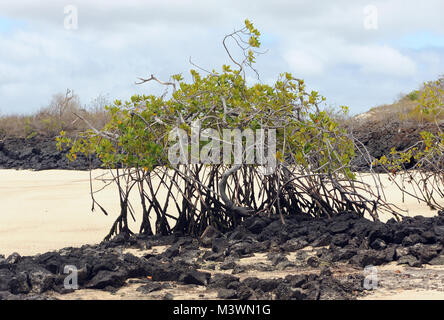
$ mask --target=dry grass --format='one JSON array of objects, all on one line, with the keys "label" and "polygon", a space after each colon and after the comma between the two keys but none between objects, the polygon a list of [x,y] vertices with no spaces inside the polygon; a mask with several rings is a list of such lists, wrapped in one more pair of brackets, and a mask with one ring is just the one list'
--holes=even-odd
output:
[{"label": "dry grass", "polygon": [[[88,129],[84,122],[78,119],[73,113],[79,114],[90,122],[96,128],[101,129],[109,120],[109,116],[104,106],[110,103],[105,96],[99,96],[90,103],[89,106],[81,106],[79,97],[68,90],[67,93],[54,95],[50,104],[46,107],[31,115],[8,115],[0,116],[0,139],[7,137],[16,137],[29,138],[37,135],[55,137],[63,130],[69,135]],[[420,98],[424,90],[424,85],[420,88],[402,96],[392,104],[387,104],[371,108],[368,112],[359,115],[351,118],[334,108],[329,107],[325,111],[342,125],[347,127],[352,123],[357,120],[381,122],[401,122],[409,124],[433,122],[437,121],[440,122],[444,121],[444,111],[438,114],[434,113],[426,114],[420,111],[418,107]],[[439,79],[443,90],[444,86],[444,76]]]},{"label": "dry grass", "polygon": [[8,115],[0,116],[0,139],[11,137],[30,138],[36,136],[56,137],[62,130],[65,131],[70,135],[88,129],[84,122],[79,119],[75,114],[79,114],[90,122],[94,127],[101,129],[109,120],[109,114],[104,108],[108,101],[105,97],[100,96],[92,101],[89,106],[82,107],[79,97],[69,90],[64,94],[57,94],[53,96],[50,104],[31,115]]},{"label": "dry grass", "polygon": [[[368,120],[378,121],[396,121],[418,123],[440,122],[444,120],[444,112],[437,113],[439,112],[437,111],[427,114],[421,111],[420,104],[421,104],[420,99],[424,92],[424,85],[419,89],[404,95],[401,95],[397,101],[393,103],[371,108],[368,112],[357,116],[358,120],[360,118]],[[444,85],[444,77],[440,77],[438,81],[440,81],[440,88],[443,89]]]}]

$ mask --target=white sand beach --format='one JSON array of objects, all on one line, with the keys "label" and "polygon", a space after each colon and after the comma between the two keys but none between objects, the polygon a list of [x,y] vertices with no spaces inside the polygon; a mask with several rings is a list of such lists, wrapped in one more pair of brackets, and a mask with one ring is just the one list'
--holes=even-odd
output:
[{"label": "white sand beach", "polygon": [[[38,172],[32,171],[0,170],[0,199],[1,204],[0,215],[0,253],[7,255],[15,251],[23,255],[32,255],[69,246],[80,246],[84,244],[100,242],[107,233],[113,221],[118,214],[119,204],[116,190],[111,186],[96,196],[109,210],[109,216],[105,216],[99,209],[91,213],[91,199],[89,190],[89,171],[71,171],[55,170]],[[93,175],[98,176],[101,172],[95,171]]]}]

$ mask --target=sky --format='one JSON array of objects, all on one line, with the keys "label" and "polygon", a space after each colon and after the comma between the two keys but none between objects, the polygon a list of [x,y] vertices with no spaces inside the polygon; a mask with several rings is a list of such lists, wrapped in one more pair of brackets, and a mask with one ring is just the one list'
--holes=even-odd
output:
[{"label": "sky", "polygon": [[[134,84],[138,77],[148,77],[153,74],[160,79],[168,80],[171,75],[181,73],[187,78],[191,65],[190,60],[203,68],[220,70],[221,66],[230,62],[222,46],[223,36],[243,26],[243,22],[247,17],[262,33],[262,49],[267,52],[257,59],[256,67],[263,83],[272,84],[282,72],[290,72],[296,77],[305,79],[309,89],[318,91],[327,98],[328,106],[348,105],[352,114],[358,114],[378,105],[394,102],[400,95],[416,89],[425,81],[436,79],[444,73],[444,0],[414,0],[337,0],[333,1],[293,0],[241,0],[214,1],[210,0],[164,0],[160,1],[118,0],[56,0],[1,0],[0,5],[0,114],[32,113],[49,104],[52,95],[71,89],[80,96],[82,103],[87,104],[99,95],[114,99],[128,100],[134,93],[157,94],[163,89],[154,83]],[[249,77],[251,83],[258,80]]]}]

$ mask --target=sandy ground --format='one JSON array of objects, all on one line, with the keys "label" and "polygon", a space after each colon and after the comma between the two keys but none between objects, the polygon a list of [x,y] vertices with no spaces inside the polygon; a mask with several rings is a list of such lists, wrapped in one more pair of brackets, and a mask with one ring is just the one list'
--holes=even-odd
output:
[{"label": "sandy ground", "polygon": [[[87,243],[91,244],[100,242],[108,232],[111,225],[119,212],[119,205],[116,188],[110,186],[96,194],[96,199],[108,210],[109,216],[105,216],[98,208],[91,213],[91,203],[89,179],[89,171],[76,171],[54,170],[47,171],[9,170],[0,170],[0,254],[8,255],[14,252],[18,252],[22,255],[32,255],[69,246],[80,246]],[[401,192],[385,176],[381,175],[387,198],[401,207],[410,211],[406,214],[411,216],[418,215],[432,216],[436,213],[423,204],[419,204],[414,198],[406,198],[403,204]],[[95,191],[99,189],[105,185],[100,179],[95,179],[93,185]],[[140,222],[140,216],[135,216],[139,221],[129,223],[134,231],[138,231],[137,227]],[[94,170],[91,175],[96,178],[107,172],[103,170]],[[139,201],[135,197],[133,202],[136,212],[140,212]],[[370,177],[364,177],[364,181],[371,182]],[[382,216],[381,220],[387,220],[390,216]]]},{"label": "sandy ground", "polygon": [[396,292],[384,290],[376,292],[375,293],[363,298],[362,300],[444,300],[444,292],[440,291],[426,290],[406,290],[400,289]]},{"label": "sandy ground", "polygon": [[[7,255],[15,251],[23,255],[31,255],[69,246],[80,246],[87,243],[99,243],[107,233],[114,219],[118,214],[119,205],[116,190],[111,186],[96,196],[102,202],[109,211],[110,216],[106,216],[98,209],[91,213],[91,198],[89,192],[89,173],[84,171],[69,171],[55,170],[39,172],[30,171],[0,170],[0,253]],[[95,184],[98,189],[102,183],[98,181]],[[101,172],[95,171],[93,176],[98,176]]]}]

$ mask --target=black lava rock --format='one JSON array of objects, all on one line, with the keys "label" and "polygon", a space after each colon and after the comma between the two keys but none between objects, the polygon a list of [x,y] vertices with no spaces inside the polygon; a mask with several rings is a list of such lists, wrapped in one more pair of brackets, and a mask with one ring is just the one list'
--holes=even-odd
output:
[{"label": "black lava rock", "polygon": [[182,274],[179,278],[179,281],[186,284],[207,285],[208,282],[211,277],[211,274],[206,272],[201,272],[194,270],[190,270],[192,271],[187,271]]}]

